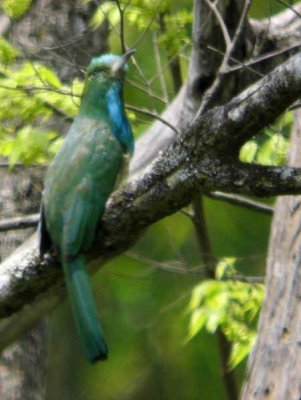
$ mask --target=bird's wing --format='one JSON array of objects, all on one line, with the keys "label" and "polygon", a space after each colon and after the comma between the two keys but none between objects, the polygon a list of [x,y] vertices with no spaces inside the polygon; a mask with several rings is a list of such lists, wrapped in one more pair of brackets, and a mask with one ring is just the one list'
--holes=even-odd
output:
[{"label": "bird's wing", "polygon": [[96,193],[96,186],[89,175],[85,175],[77,186],[73,190],[64,215],[62,252],[67,256],[74,256],[80,252],[86,250],[92,243],[99,217],[104,206],[105,202],[100,193]]},{"label": "bird's wing", "polygon": [[105,207],[106,200],[112,191],[120,168],[123,155],[122,147],[111,131],[110,127],[104,122],[81,117],[76,120],[66,138],[61,149],[56,156],[48,171],[45,188],[44,199],[46,214],[47,227],[56,246],[60,251],[71,256],[88,249],[92,242],[97,224]]}]

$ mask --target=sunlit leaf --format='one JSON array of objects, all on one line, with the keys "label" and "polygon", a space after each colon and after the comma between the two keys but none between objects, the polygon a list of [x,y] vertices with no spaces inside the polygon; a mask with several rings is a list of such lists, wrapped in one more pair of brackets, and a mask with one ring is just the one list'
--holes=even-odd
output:
[{"label": "sunlit leaf", "polygon": [[8,137],[0,142],[0,154],[8,158],[11,168],[17,162],[21,162],[27,165],[38,163],[42,163],[46,161],[45,155],[48,154],[50,158],[53,150],[49,145],[58,135],[54,132],[46,132],[34,128],[30,126],[26,126],[18,131],[17,135],[13,137]]},{"label": "sunlit leaf", "polygon": [[207,280],[200,283],[193,289],[188,307],[190,318],[186,342],[192,339],[201,329],[205,329],[210,333],[214,333],[217,328],[221,329],[227,338],[233,345],[230,362],[231,367],[236,366],[241,360],[247,356],[253,344],[255,336],[254,320],[258,315],[263,299],[264,292],[263,285],[255,284],[251,284],[239,281],[231,280],[231,276],[236,273],[235,264],[235,258],[224,258],[218,264],[217,276],[221,279],[227,280]]},{"label": "sunlit leaf", "polygon": [[250,140],[243,145],[240,151],[240,160],[244,162],[250,163],[254,161],[255,161],[256,154],[258,149],[258,145],[255,140]]},{"label": "sunlit leaf", "polygon": [[216,267],[216,273],[215,271],[216,279],[220,280],[229,277],[233,276],[236,272],[235,266],[236,260],[236,258],[232,257],[223,257],[218,263]]},{"label": "sunlit leaf", "polygon": [[32,2],[32,0],[2,0],[2,4],[1,5],[5,12],[12,18],[18,18],[22,16],[29,8]]},{"label": "sunlit leaf", "polygon": [[2,63],[6,65],[14,62],[16,57],[18,53],[16,49],[6,40],[2,37],[0,37],[0,63]]}]

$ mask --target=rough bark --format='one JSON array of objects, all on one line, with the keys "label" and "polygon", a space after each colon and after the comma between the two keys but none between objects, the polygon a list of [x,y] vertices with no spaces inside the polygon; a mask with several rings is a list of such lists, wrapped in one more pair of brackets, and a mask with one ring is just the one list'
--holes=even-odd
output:
[{"label": "rough bark", "polygon": [[[300,234],[301,218],[301,196],[291,196],[283,198],[279,198],[276,205],[272,227],[266,277],[266,299],[261,313],[256,346],[250,360],[249,370],[243,392],[242,399],[249,400],[255,399],[278,400],[295,400],[301,398],[301,335],[300,331],[301,309],[300,295],[301,291],[300,269],[301,263],[301,238]],[[301,111],[295,112],[294,125],[288,163],[293,166],[301,166]]]}]

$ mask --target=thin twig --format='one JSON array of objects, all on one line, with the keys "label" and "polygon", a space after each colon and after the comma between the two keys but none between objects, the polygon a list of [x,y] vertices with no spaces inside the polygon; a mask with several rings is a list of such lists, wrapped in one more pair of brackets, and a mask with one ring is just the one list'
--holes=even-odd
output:
[{"label": "thin twig", "polygon": [[[172,54],[169,47],[165,45],[165,47],[169,61],[169,68],[172,79],[175,94],[178,93],[181,88],[183,83],[182,78],[179,56],[178,51],[174,57]],[[159,22],[161,33],[164,34],[166,33],[166,28],[165,17],[166,15],[170,15],[170,8],[168,7],[165,12],[166,13],[160,13],[159,16]],[[160,70],[162,70],[163,71],[161,67]]]},{"label": "thin twig", "polygon": [[0,220],[0,231],[2,232],[12,230],[22,229],[34,227],[38,224],[40,218],[39,214],[34,214],[26,216],[18,217],[7,219]]},{"label": "thin twig", "polygon": [[155,31],[153,34],[153,43],[155,59],[157,69],[160,81],[162,91],[164,99],[167,105],[169,102],[167,88],[162,67],[161,59],[157,42],[157,35]]},{"label": "thin twig", "polygon": [[[162,71],[165,71],[165,69],[169,68],[171,63],[178,57],[179,53],[183,51],[186,48],[192,44],[190,43],[184,43],[183,46],[172,55],[170,56],[168,60],[162,67]],[[152,78],[150,78],[149,82],[151,83],[158,78],[158,74],[157,73],[153,75]]]},{"label": "thin twig", "polygon": [[139,65],[137,61],[135,56],[133,56],[132,55],[131,60],[134,66],[138,72],[143,81],[147,87],[148,91],[152,94],[153,94],[153,91],[151,85],[151,81],[147,79],[147,78],[143,71]]},{"label": "thin twig", "polygon": [[153,14],[149,22],[144,31],[141,35],[132,46],[132,48],[137,48],[143,40],[147,34],[149,32],[152,25],[154,21],[157,16],[157,11],[159,7],[163,0],[160,0],[158,1]]},{"label": "thin twig", "polygon": [[115,0],[115,2],[117,6],[119,12],[120,18],[120,33],[119,33],[121,45],[121,48],[123,55],[126,51],[125,39],[124,34],[124,10],[121,6],[119,0]]},{"label": "thin twig", "polygon": [[127,83],[136,88],[144,93],[145,93],[149,96],[154,98],[155,99],[159,101],[165,105],[166,105],[166,103],[164,99],[157,95],[153,93],[149,93],[148,89],[145,88],[141,86],[135,82],[127,78],[126,81]]},{"label": "thin twig", "polygon": [[0,83],[0,88],[7,89],[7,90],[24,91],[30,92],[33,91],[50,91],[63,95],[71,96],[76,97],[82,97],[79,95],[75,94],[70,91],[53,88],[53,87],[45,85],[46,86],[28,86],[20,85],[13,87],[1,84]]},{"label": "thin twig", "polygon": [[206,196],[215,200],[218,200],[226,202],[230,204],[241,206],[267,215],[273,215],[274,209],[274,207],[255,200],[249,199],[245,197],[238,195],[230,194],[219,192],[214,192],[210,193],[206,193]]},{"label": "thin twig", "polygon": [[275,0],[279,3],[290,9],[292,12],[300,18],[301,18],[301,14],[289,4],[282,0]]},{"label": "thin twig", "polygon": [[[227,71],[229,66],[229,62],[233,53],[235,49],[243,28],[249,9],[251,5],[251,0],[245,0],[244,7],[242,13],[232,40],[230,43],[226,42],[226,51],[222,62],[217,72],[216,78],[210,88],[206,92],[203,98],[203,100],[193,120],[195,120],[202,115],[204,111],[208,108],[214,96],[218,91],[221,86],[223,79],[224,75]],[[209,0],[206,0],[206,4],[207,3],[212,4]],[[223,30],[224,21],[220,28]]]},{"label": "thin twig", "polygon": [[158,262],[137,254],[129,251],[126,254],[129,258],[156,269],[165,271],[175,273],[182,275],[195,275],[204,277],[204,268],[196,267],[198,268],[190,268],[182,263],[178,261],[166,262]]},{"label": "thin twig", "polygon": [[[239,63],[242,65],[240,65],[229,67],[227,73],[234,72],[240,69],[245,67],[249,68],[253,65],[261,62],[266,60],[283,54],[287,52],[298,48],[301,47],[301,43],[299,41],[299,43],[279,49],[275,50],[269,52],[254,58],[249,61],[246,61],[242,63]],[[258,74],[262,77],[264,76],[255,71],[257,70],[250,69],[252,70],[249,70]],[[208,46],[208,48],[214,50],[214,48]],[[238,61],[234,59],[233,60],[238,63]]]},{"label": "thin twig", "polygon": [[125,105],[126,109],[141,113],[152,117],[158,120],[167,126],[171,129],[177,134],[180,134],[179,130],[173,125],[166,120],[164,119],[155,112],[152,112],[144,108],[139,108],[135,106],[129,105]]},{"label": "thin twig", "polygon": [[[0,162],[0,168],[11,168],[11,164],[8,162]],[[19,163],[15,163],[14,166],[14,168],[17,167],[27,168],[26,167],[23,163],[17,162]],[[35,166],[37,166],[36,164]]]},{"label": "thin twig", "polygon": [[[259,77],[262,78],[264,75],[254,69],[255,68],[253,68],[249,66],[253,64],[250,62],[245,62],[238,60],[232,56],[231,55],[230,60],[238,65],[231,67],[230,66],[226,72],[227,74],[237,70],[243,69],[244,68],[253,73]],[[207,45],[207,48],[212,51],[224,57],[225,53],[222,51],[218,49],[213,46],[209,45]]]},{"label": "thin twig", "polygon": [[233,280],[248,283],[252,284],[256,284],[258,283],[263,284],[265,281],[265,277],[263,276],[253,276],[255,277],[250,276],[236,275],[232,275],[232,276],[228,278],[224,278],[223,280]]},{"label": "thin twig", "polygon": [[221,30],[222,31],[226,46],[226,49],[230,48],[231,44],[231,38],[230,36],[226,25],[221,14],[216,6],[216,2],[214,2],[214,3],[209,0],[205,0],[205,1],[207,5],[211,10],[215,16],[219,23]]}]

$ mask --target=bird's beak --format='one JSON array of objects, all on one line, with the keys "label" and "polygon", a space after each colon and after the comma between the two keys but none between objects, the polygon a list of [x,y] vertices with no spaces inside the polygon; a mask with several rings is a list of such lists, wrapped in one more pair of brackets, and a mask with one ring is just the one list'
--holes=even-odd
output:
[{"label": "bird's beak", "polygon": [[131,56],[136,52],[136,49],[130,49],[124,53],[112,66],[112,71],[114,75],[118,73],[123,67]]}]

